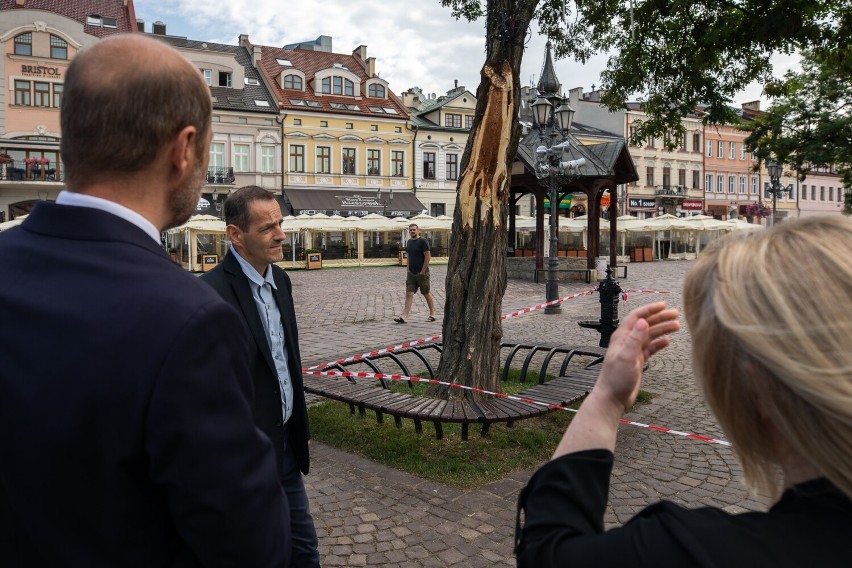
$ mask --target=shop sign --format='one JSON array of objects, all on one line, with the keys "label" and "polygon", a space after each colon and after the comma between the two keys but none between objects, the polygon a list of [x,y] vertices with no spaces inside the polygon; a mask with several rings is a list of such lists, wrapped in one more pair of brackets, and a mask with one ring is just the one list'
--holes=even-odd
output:
[{"label": "shop sign", "polygon": [[703,202],[700,200],[694,200],[684,199],[680,207],[685,210],[703,210],[704,206]]},{"label": "shop sign", "polygon": [[22,74],[27,75],[47,76],[57,78],[61,77],[60,69],[55,67],[47,67],[39,65],[22,65],[21,70]]},{"label": "shop sign", "polygon": [[628,198],[629,207],[636,209],[638,208],[647,209],[652,209],[656,208],[656,203],[654,199]]}]

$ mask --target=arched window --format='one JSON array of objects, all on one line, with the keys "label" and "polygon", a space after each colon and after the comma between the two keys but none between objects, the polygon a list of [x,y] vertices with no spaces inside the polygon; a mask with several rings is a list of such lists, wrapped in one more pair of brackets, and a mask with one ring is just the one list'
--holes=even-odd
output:
[{"label": "arched window", "polygon": [[14,38],[14,53],[17,55],[25,55],[29,56],[32,55],[32,32],[27,32],[19,35]]},{"label": "arched window", "polygon": [[68,60],[68,55],[67,42],[57,36],[50,34],[50,45],[51,53],[50,57],[53,59],[59,59]]},{"label": "arched window", "polygon": [[302,78],[300,76],[291,74],[284,77],[283,84],[283,88],[290,89],[303,90],[302,82]]},{"label": "arched window", "polygon": [[385,90],[384,86],[379,84],[370,84],[368,90],[368,96],[376,98],[386,98]]}]

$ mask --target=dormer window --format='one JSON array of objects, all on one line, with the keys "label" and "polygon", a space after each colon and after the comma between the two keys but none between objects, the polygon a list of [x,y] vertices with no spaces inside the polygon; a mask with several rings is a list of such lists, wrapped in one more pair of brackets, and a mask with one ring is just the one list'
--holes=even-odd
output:
[{"label": "dormer window", "polygon": [[19,35],[14,38],[14,55],[23,55],[32,56],[32,32],[28,32]]},{"label": "dormer window", "polygon": [[325,94],[331,94],[349,96],[354,96],[354,82],[341,76],[324,77],[321,84],[322,87],[321,92]]},{"label": "dormer window", "polygon": [[303,90],[302,78],[297,75],[290,74],[283,77],[282,86],[285,89]]},{"label": "dormer window", "polygon": [[386,98],[386,91],[384,86],[379,84],[371,84],[368,88],[368,96],[375,98]]},{"label": "dormer window", "polygon": [[232,74],[229,72],[220,71],[218,74],[218,86],[223,87],[232,87]]}]

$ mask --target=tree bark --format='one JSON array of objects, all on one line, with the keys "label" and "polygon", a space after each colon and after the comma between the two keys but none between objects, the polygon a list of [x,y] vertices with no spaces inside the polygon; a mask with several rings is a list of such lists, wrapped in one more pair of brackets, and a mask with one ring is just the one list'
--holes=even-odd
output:
[{"label": "tree bark", "polygon": [[[526,33],[539,0],[489,0],[486,21],[486,61],[482,68],[475,117],[462,163],[462,171],[457,188],[457,196],[446,281],[446,296],[443,329],[444,346],[439,369],[439,379],[496,392],[500,390],[498,372],[502,335],[501,312],[506,283],[507,220],[512,164],[515,158],[520,134],[518,115],[520,99],[520,69]],[[452,389],[449,396],[479,400],[483,396]]]}]

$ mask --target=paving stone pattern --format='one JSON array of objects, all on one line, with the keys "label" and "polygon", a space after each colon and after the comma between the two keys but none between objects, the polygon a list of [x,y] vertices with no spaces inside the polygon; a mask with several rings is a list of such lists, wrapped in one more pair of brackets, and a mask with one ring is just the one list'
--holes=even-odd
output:
[{"label": "paving stone pattern", "polygon": [[[539,464],[474,490],[458,490],[413,476],[315,442],[312,446],[312,465],[306,483],[318,531],[323,566],[444,567],[515,566],[512,552],[517,494]],[[446,267],[432,267],[432,284],[439,315],[437,322],[425,323],[429,311],[419,293],[407,325],[392,322],[401,313],[404,305],[404,268],[388,267],[290,271],[296,304],[303,364],[308,366],[441,333]],[[608,527],[621,525],[646,506],[664,498],[689,507],[714,506],[733,512],[767,509],[767,502],[749,498],[741,483],[741,470],[729,448],[630,426],[620,427],[606,522]],[[690,362],[690,337],[684,329],[673,337],[673,345],[653,358],[645,374],[643,388],[655,396],[650,403],[637,406],[626,418],[640,422],[721,438],[725,438],[695,385]],[[540,311],[503,322],[504,341],[564,345],[597,345],[598,333],[578,327],[577,322],[599,318],[598,295],[566,301],[562,315],[545,315]],[[628,300],[619,304],[622,317],[629,309],[661,299],[681,308],[681,288],[690,260],[629,264],[628,278],[620,281],[623,288],[672,291],[665,296],[628,292]],[[510,280],[503,301],[504,314],[544,302],[545,284]],[[586,283],[560,284],[560,297],[592,288]]]}]

